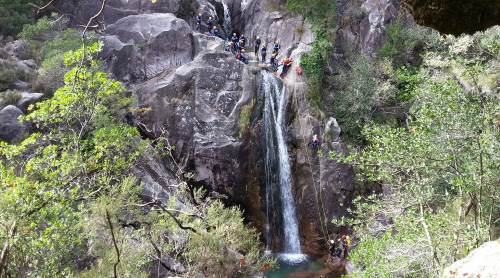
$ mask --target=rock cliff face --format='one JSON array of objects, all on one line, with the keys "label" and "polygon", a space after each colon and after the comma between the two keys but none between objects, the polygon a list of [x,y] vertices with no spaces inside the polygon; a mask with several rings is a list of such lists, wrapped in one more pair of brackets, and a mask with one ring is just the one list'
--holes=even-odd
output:
[{"label": "rock cliff face", "polygon": [[[151,137],[165,136],[175,148],[175,155],[195,176],[196,183],[209,189],[229,196],[229,202],[239,204],[246,210],[248,220],[261,231],[265,230],[267,221],[264,213],[263,186],[262,135],[260,127],[262,123],[262,102],[258,93],[261,80],[260,69],[252,62],[249,66],[235,60],[231,53],[225,52],[222,40],[194,32],[184,20],[174,13],[151,13],[149,9],[145,14],[128,16],[115,20],[108,26],[104,40],[106,44],[104,55],[113,74],[129,84],[138,97],[139,112],[136,119]],[[344,215],[353,197],[354,185],[354,174],[353,169],[328,158],[328,152],[346,152],[339,137],[340,129],[334,118],[317,119],[306,99],[307,89],[305,76],[297,74],[295,70],[303,53],[310,51],[314,36],[310,26],[303,18],[280,9],[273,8],[273,1],[226,1],[234,17],[233,28],[242,31],[251,42],[258,35],[269,48],[274,41],[281,45],[280,59],[289,55],[296,61],[283,83],[290,95],[287,107],[288,118],[284,126],[289,148],[292,169],[293,191],[300,228],[302,248],[310,254],[321,255],[325,253],[325,240],[337,229],[330,224],[331,219]],[[396,15],[392,0],[368,1],[364,5],[367,12],[358,30],[363,33],[363,39],[359,42],[353,33],[342,38],[357,43],[366,53],[373,53],[383,39],[383,27]],[[318,134],[322,141],[321,147],[315,151],[307,146],[313,134]],[[154,174],[144,177],[149,180],[148,194],[168,194],[154,191],[161,182],[150,181]],[[197,1],[217,15],[217,3]],[[240,114],[243,108],[250,116]],[[122,10],[129,9],[125,6],[115,6]],[[346,32],[353,30],[346,27]]]}]

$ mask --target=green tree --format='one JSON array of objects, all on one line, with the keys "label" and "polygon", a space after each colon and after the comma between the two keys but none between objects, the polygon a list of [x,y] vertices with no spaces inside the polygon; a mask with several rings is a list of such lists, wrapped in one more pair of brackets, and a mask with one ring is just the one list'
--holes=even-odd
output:
[{"label": "green tree", "polygon": [[0,0],[0,34],[7,35],[16,35],[20,31],[21,31],[24,24],[32,23],[31,13],[32,14],[33,7],[29,5],[29,3],[40,4],[44,1],[40,0],[19,0],[15,1],[7,0]]},{"label": "green tree", "polygon": [[352,254],[352,260],[360,266],[360,270],[353,276],[366,277],[391,277],[408,275],[414,277],[438,277],[445,266],[462,257],[485,241],[497,238],[499,229],[495,219],[499,217],[499,133],[498,126],[499,96],[498,85],[500,81],[498,58],[487,45],[477,44],[500,29],[495,28],[484,33],[447,39],[450,51],[430,52],[425,55],[424,65],[420,70],[421,82],[408,87],[415,99],[409,113],[409,120],[405,127],[375,124],[367,124],[363,132],[369,146],[344,160],[356,164],[361,176],[368,180],[383,183],[386,188],[384,196],[366,200],[356,207],[354,220],[345,222],[353,225],[360,242]]}]

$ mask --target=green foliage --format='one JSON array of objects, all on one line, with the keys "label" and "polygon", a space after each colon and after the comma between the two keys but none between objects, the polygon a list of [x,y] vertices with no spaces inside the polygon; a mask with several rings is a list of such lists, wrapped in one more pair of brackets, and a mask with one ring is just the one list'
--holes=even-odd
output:
[{"label": "green foliage", "polygon": [[245,105],[241,108],[240,116],[238,122],[238,135],[241,139],[242,138],[250,123],[251,119],[251,115],[255,105],[255,99],[252,99],[251,102]]},{"label": "green foliage", "polygon": [[321,104],[321,96],[327,63],[328,60],[333,49],[333,46],[326,34],[326,30],[322,28],[315,29],[316,39],[313,44],[311,52],[304,54],[301,58],[301,66],[308,78],[308,83],[310,92],[308,96],[310,102],[318,106]]},{"label": "green foliage", "polygon": [[379,50],[379,55],[383,58],[385,57],[390,58],[397,67],[407,65],[415,64],[418,59],[420,52],[438,47],[440,44],[440,35],[434,30],[416,25],[410,27],[403,25],[400,18],[386,27],[386,33],[387,37],[385,42]]},{"label": "green foliage", "polygon": [[337,118],[341,124],[343,130],[348,134],[353,137],[359,136],[359,132],[365,123],[370,122],[375,111],[375,107],[377,99],[377,82],[375,70],[369,58],[363,55],[359,55],[351,64],[351,70],[344,75],[337,77],[342,81],[341,88],[336,94],[334,104],[334,111]]},{"label": "green foliage", "polygon": [[[58,88],[64,85],[64,74],[68,69],[64,64],[64,53],[68,51],[75,50],[79,48],[83,42],[91,45],[94,39],[83,39],[77,30],[73,29],[68,29],[60,30],[52,23],[50,19],[44,17],[31,25],[25,25],[23,30],[20,35],[30,43],[30,47],[34,49],[34,58],[40,62],[36,77],[32,84],[32,90],[50,95]],[[52,38],[43,42],[36,39],[42,35]]]},{"label": "green foliage", "polygon": [[32,40],[36,37],[53,30],[53,25],[50,20],[46,17],[43,17],[32,24],[28,24],[24,25],[22,30],[19,35],[22,39],[28,40]]},{"label": "green foliage", "polygon": [[12,87],[14,82],[18,80],[27,81],[32,77],[30,72],[25,71],[23,68],[12,62],[6,61],[0,61],[0,91],[8,89]]},{"label": "green foliage", "polygon": [[[9,145],[4,143],[0,144],[0,220],[3,225],[0,233],[5,240],[9,233],[7,229],[12,226],[17,227],[17,232],[9,238],[13,245],[7,271],[8,275],[45,276],[65,276],[74,270],[75,264],[85,252],[85,238],[81,232],[86,220],[83,216],[88,204],[80,201],[90,200],[103,194],[120,185],[127,176],[130,168],[145,146],[135,129],[119,123],[130,100],[123,95],[123,87],[92,66],[93,61],[84,59],[84,66],[73,69],[66,74],[66,84],[56,92],[53,98],[36,104],[32,113],[26,116],[42,133],[34,133],[19,145]],[[87,49],[93,56],[98,51],[99,44]],[[19,165],[23,165],[22,169],[18,171]]]},{"label": "green foliage", "polygon": [[311,23],[316,37],[311,52],[303,55],[300,63],[308,79],[309,90],[308,100],[315,105],[321,108],[322,90],[326,76],[325,72],[333,50],[334,31],[336,15],[336,1],[326,0],[301,1],[299,0],[287,0],[286,5],[288,10],[301,14]]},{"label": "green foliage", "polygon": [[21,99],[21,95],[19,91],[15,90],[6,90],[8,91],[0,92],[0,110],[5,107],[9,105],[16,105],[19,100]]},{"label": "green foliage", "polygon": [[398,91],[396,97],[396,102],[400,103],[405,102],[411,101],[413,98],[419,85],[422,81],[420,76],[416,70],[412,68],[402,67],[395,71],[396,84]]},{"label": "green foliage", "polygon": [[28,24],[32,21],[31,16],[33,7],[31,7],[28,3],[40,4],[44,2],[41,0],[18,0],[14,1],[10,0],[0,0],[0,34],[11,36],[16,35],[22,28],[24,24]]},{"label": "green foliage", "polygon": [[355,164],[364,180],[379,182],[385,184],[387,194],[379,198],[371,198],[359,205],[353,213],[355,220],[339,222],[352,225],[360,240],[358,247],[352,253],[352,260],[361,267],[354,277],[393,277],[401,276],[424,277],[438,277],[446,266],[466,255],[469,251],[484,242],[498,237],[499,226],[495,221],[500,215],[498,186],[499,150],[498,112],[500,108],[498,100],[498,85],[500,81],[498,57],[492,56],[490,50],[482,51],[481,38],[492,35],[489,30],[483,34],[451,38],[449,51],[429,52],[425,57],[423,65],[418,74],[401,68],[397,74],[401,93],[407,91],[413,100],[406,128],[371,123],[365,126],[362,134],[369,144],[365,149],[341,160]]},{"label": "green foliage", "polygon": [[[31,123],[36,131],[18,145],[0,143],[0,237],[2,248],[6,246],[9,255],[1,269],[4,276],[41,277],[94,277],[99,276],[148,277],[154,267],[169,268],[162,265],[169,261],[185,263],[187,268],[183,272],[188,278],[201,275],[230,277],[255,274],[263,263],[270,263],[262,257],[258,234],[244,225],[242,212],[235,208],[225,208],[220,202],[202,198],[206,193],[189,188],[182,177],[188,178],[193,175],[179,173],[174,184],[164,185],[170,189],[167,201],[154,199],[145,201],[140,198],[143,188],[131,171],[153,157],[160,159],[160,151],[168,155],[173,149],[165,139],[158,139],[155,149],[149,142],[142,139],[137,129],[124,123],[133,99],[125,95],[123,86],[100,70],[100,62],[95,58],[104,45],[98,42],[64,54],[65,66],[72,68],[64,76],[64,85],[56,91],[53,97],[28,108],[32,112],[23,118]],[[239,262],[243,255],[247,264],[240,267]]]}]

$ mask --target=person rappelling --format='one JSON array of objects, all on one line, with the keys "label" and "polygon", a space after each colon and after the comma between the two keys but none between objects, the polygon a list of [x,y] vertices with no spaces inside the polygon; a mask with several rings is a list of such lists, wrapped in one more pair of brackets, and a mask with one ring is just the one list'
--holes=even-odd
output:
[{"label": "person rappelling", "polygon": [[312,150],[316,151],[320,145],[321,144],[319,139],[318,138],[317,134],[313,134],[312,140],[308,143],[308,145]]},{"label": "person rappelling", "polygon": [[257,55],[259,51],[261,43],[261,40],[259,36],[257,36],[255,42],[255,48],[254,53],[257,58],[258,59]]}]

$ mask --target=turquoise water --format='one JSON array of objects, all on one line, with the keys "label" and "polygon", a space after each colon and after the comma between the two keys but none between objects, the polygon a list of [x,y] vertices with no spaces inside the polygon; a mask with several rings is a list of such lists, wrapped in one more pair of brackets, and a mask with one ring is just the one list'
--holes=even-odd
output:
[{"label": "turquoise water", "polygon": [[294,274],[313,274],[318,272],[323,269],[324,269],[325,265],[323,260],[318,259],[313,260],[308,260],[300,264],[294,265],[289,265],[283,262],[279,262],[279,265],[274,269],[266,272],[265,277],[270,278],[285,278],[290,276]]}]

